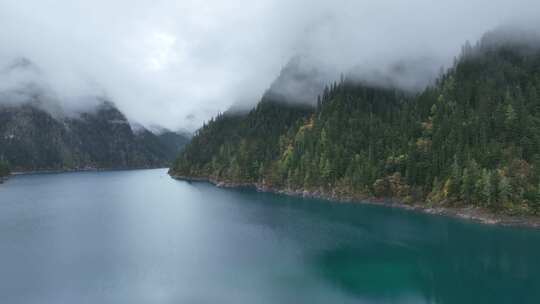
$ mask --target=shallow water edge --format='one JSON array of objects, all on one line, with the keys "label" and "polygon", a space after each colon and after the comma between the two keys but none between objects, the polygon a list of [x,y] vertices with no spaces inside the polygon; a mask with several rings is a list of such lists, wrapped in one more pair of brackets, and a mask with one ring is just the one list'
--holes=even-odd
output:
[{"label": "shallow water edge", "polygon": [[381,198],[365,196],[360,197],[344,196],[334,192],[315,191],[274,188],[257,183],[237,183],[210,178],[193,177],[170,174],[171,177],[177,180],[192,182],[203,182],[210,183],[221,188],[251,188],[261,192],[266,192],[298,197],[321,199],[333,202],[366,204],[397,208],[419,212],[432,215],[447,216],[472,221],[483,224],[490,225],[496,225],[514,227],[522,227],[540,229],[540,217],[528,216],[513,216],[495,213],[485,208],[470,206],[458,207],[460,206],[428,206],[420,203],[406,204],[395,198]]}]

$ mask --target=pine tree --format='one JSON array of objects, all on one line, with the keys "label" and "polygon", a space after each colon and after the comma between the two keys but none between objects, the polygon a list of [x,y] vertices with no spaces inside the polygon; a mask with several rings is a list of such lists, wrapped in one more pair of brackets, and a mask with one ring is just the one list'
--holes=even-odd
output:
[{"label": "pine tree", "polygon": [[458,156],[454,156],[454,161],[452,165],[451,171],[451,175],[449,180],[448,189],[448,196],[454,198],[460,198],[460,193],[462,180],[461,169],[458,162],[457,157]]},{"label": "pine tree", "polygon": [[491,195],[491,197],[489,201],[490,206],[492,209],[499,210],[501,207],[500,191],[499,187],[500,177],[497,171],[493,171],[490,175],[489,180]]},{"label": "pine tree", "polygon": [[482,204],[485,206],[490,206],[492,202],[493,198],[493,192],[491,180],[491,172],[486,169],[484,169],[482,173],[482,176],[477,187],[477,191],[481,192],[480,193],[480,201],[484,203]]},{"label": "pine tree", "polygon": [[328,182],[329,181],[331,176],[332,176],[332,167],[330,162],[329,159],[325,158],[321,163],[322,163],[321,175],[324,180]]},{"label": "pine tree", "polygon": [[469,203],[472,201],[473,198],[474,186],[475,188],[473,176],[469,173],[469,169],[465,168],[463,171],[462,181],[460,194],[461,198],[464,202]]},{"label": "pine tree", "polygon": [[510,202],[512,195],[512,190],[509,178],[505,176],[502,176],[499,181],[498,187],[499,193],[499,199],[504,206],[504,203]]},{"label": "pine tree", "polygon": [[530,202],[530,206],[531,208],[533,213],[537,215],[540,214],[540,184],[537,185],[534,199]]}]

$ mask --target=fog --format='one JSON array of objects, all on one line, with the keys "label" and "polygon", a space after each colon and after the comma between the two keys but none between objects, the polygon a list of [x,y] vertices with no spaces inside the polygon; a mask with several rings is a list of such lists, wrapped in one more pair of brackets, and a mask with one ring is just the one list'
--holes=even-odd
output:
[{"label": "fog", "polygon": [[[399,85],[411,88],[423,87],[442,67],[450,65],[464,41],[477,41],[484,32],[506,24],[530,26],[540,17],[540,2],[536,0],[478,0],[430,1],[426,0],[394,1],[387,0],[371,1],[261,0],[257,1],[167,0],[95,1],[45,0],[36,1],[2,0],[0,7],[0,90],[6,91],[30,82],[39,82],[52,98],[61,101],[63,107],[71,109],[85,109],[97,100],[88,96],[104,97],[113,101],[132,120],[145,125],[160,125],[173,129],[181,128],[194,130],[211,117],[235,104],[251,105],[256,103],[291,58],[299,55],[320,72],[319,79],[329,81],[354,68],[359,78],[383,78],[397,71]],[[5,72],[19,58],[26,58],[35,64],[35,70],[28,72]],[[19,102],[16,98],[4,96],[0,102]]]}]

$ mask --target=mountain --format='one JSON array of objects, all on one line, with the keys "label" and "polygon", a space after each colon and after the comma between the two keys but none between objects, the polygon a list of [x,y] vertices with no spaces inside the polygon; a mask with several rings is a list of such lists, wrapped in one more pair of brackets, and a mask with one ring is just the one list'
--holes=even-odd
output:
[{"label": "mountain", "polygon": [[283,67],[278,76],[272,83],[269,88],[264,94],[263,99],[282,100],[294,104],[302,104],[315,105],[316,97],[322,93],[327,81],[325,74],[313,65],[308,58],[301,56],[295,56]]},{"label": "mountain", "polygon": [[167,163],[172,163],[178,154],[189,141],[190,139],[190,135],[183,132],[176,132],[160,127],[152,127],[150,130],[138,125],[133,132],[137,142],[146,147],[153,154],[158,156],[162,159],[167,160]]},{"label": "mountain", "polygon": [[155,134],[161,143],[161,144],[166,152],[166,156],[170,161],[174,160],[183,148],[190,142],[191,136],[184,132],[175,132],[167,129],[159,133]]},{"label": "mountain", "polygon": [[179,146],[168,138],[163,138],[152,133],[147,130],[134,132],[125,116],[110,102],[103,102],[95,109],[75,115],[52,114],[39,105],[38,101],[20,104],[0,103],[0,155],[10,166],[13,171],[58,170],[86,169],[91,168],[135,168],[160,167],[167,166],[173,159],[175,154],[179,152]]},{"label": "mountain", "polygon": [[51,85],[47,82],[47,77],[39,67],[27,58],[20,58],[0,71],[0,79],[2,83],[0,94],[0,159],[6,168],[8,164],[12,171],[65,170],[100,168],[143,168],[168,166],[188,140],[187,136],[162,129],[158,134],[129,121],[112,103],[103,98],[93,96],[81,97],[69,102],[58,96]]},{"label": "mountain", "polygon": [[306,192],[326,197],[345,199],[360,199],[374,197],[397,198],[402,202],[433,206],[475,207],[505,214],[538,214],[540,210],[540,52],[539,43],[528,35],[520,35],[528,39],[502,39],[508,36],[492,31],[474,46],[466,44],[460,57],[434,84],[417,93],[390,86],[380,86],[345,79],[325,89],[315,107],[299,108],[297,103],[268,98],[276,95],[266,95],[254,110],[242,116],[220,115],[201,128],[179,156],[170,171],[173,177],[204,179],[234,185],[255,185],[261,188],[299,193]]},{"label": "mountain", "polygon": [[[281,70],[276,79],[272,82],[270,86],[264,93],[261,99],[266,101],[271,100],[284,102],[302,106],[310,105],[314,106],[317,100],[317,96],[321,94],[328,80],[328,76],[331,72],[324,72],[320,69],[316,68],[312,62],[306,56],[294,56]],[[244,101],[234,103],[224,114],[245,115],[255,106],[253,102]]]}]

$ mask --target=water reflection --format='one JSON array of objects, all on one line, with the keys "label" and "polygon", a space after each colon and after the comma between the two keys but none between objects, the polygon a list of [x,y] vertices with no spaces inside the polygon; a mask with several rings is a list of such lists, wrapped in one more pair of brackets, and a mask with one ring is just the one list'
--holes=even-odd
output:
[{"label": "water reflection", "polygon": [[536,303],[540,297],[540,273],[540,263],[538,258],[540,251],[540,234],[534,230],[485,226],[455,219],[413,213],[403,210],[361,205],[347,205],[310,199],[301,199],[244,191],[243,195],[251,197],[249,204],[254,205],[252,214],[242,214],[242,218],[249,218],[254,223],[268,226],[281,237],[291,239],[304,247],[304,258],[315,273],[331,284],[358,298],[377,303],[413,302],[418,303],[517,303]]},{"label": "water reflection", "polygon": [[531,230],[482,226],[456,220],[373,206],[330,203],[318,200],[294,198],[251,191],[219,189],[207,184],[179,182],[167,177],[165,170],[135,171],[22,176],[13,179],[0,187],[0,296],[7,303],[539,303],[540,269],[540,232]]}]

